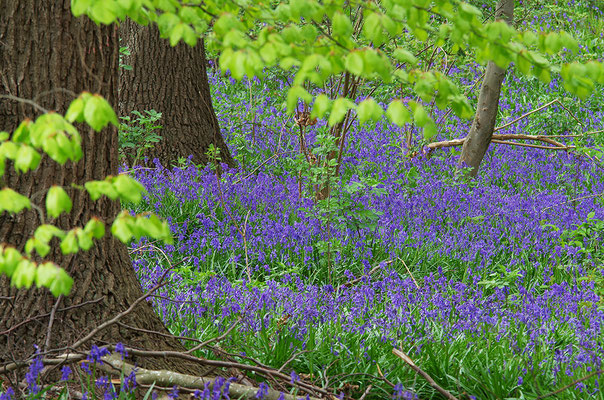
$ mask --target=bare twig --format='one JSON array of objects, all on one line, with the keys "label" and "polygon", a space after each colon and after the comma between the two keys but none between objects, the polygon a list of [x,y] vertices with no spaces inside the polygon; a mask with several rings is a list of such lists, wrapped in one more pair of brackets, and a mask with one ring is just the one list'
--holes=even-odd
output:
[{"label": "bare twig", "polygon": [[341,289],[345,287],[349,287],[354,285],[359,282],[364,278],[370,276],[378,270],[382,268],[384,266],[393,263],[392,259],[387,261],[383,262],[372,268],[368,273],[364,274],[360,277],[347,282],[340,285],[338,289]]},{"label": "bare twig", "polygon": [[417,289],[419,289],[420,288],[418,284],[410,270],[404,261],[400,258],[398,258],[402,263],[405,267],[407,271],[411,277]]},{"label": "bare twig", "polygon": [[600,369],[600,370],[595,371],[583,377],[578,379],[563,387],[549,393],[537,397],[536,400],[540,400],[560,393],[574,386],[575,385],[596,375],[604,373],[604,369]]},{"label": "bare twig", "polygon": [[16,96],[6,94],[4,95],[0,95],[0,99],[6,99],[15,101],[27,104],[44,113],[48,113],[49,111],[41,106],[35,102],[31,100],[23,98]]},{"label": "bare twig", "polygon": [[[511,134],[492,134],[492,142],[503,144],[519,145],[557,150],[568,150],[574,148],[573,146],[567,146],[553,139],[549,136],[541,135]],[[430,143],[425,147],[430,151],[440,148],[449,147],[454,147],[463,145],[465,138],[456,139]],[[508,140],[531,140],[544,142],[552,145],[551,147],[541,146],[511,142]]]},{"label": "bare twig", "polygon": [[604,192],[601,192],[601,193],[590,195],[583,196],[575,198],[572,199],[564,202],[555,204],[551,206],[546,207],[540,210],[540,212],[546,211],[546,210],[557,207],[558,206],[563,205],[577,201],[584,200],[592,198],[600,197],[604,196]]},{"label": "bare twig", "polygon": [[360,400],[364,400],[368,393],[369,393],[373,386],[371,384],[369,385],[368,386],[363,394],[359,399]]},{"label": "bare twig", "polygon": [[50,344],[52,328],[54,322],[56,311],[63,297],[62,295],[59,295],[51,311],[48,324],[46,338],[43,351],[46,352],[48,351]]},{"label": "bare twig", "polygon": [[393,354],[400,358],[412,369],[421,376],[435,389],[444,396],[447,400],[459,400],[445,389],[438,385],[431,376],[424,371],[413,362],[406,354],[399,350],[395,348],[392,349]]}]

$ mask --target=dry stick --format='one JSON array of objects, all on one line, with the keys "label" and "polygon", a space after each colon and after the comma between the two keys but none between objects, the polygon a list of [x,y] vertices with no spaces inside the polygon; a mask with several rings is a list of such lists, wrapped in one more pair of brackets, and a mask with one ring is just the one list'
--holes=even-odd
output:
[{"label": "dry stick", "polygon": [[[165,370],[151,370],[139,368],[135,368],[131,365],[122,361],[117,354],[103,358],[104,364],[97,365],[97,368],[109,373],[117,371],[124,371],[124,375],[129,375],[134,369],[137,384],[146,385],[154,383],[163,387],[170,388],[175,385],[182,388],[191,389],[204,389],[206,383],[209,383],[209,387],[213,389],[214,380],[207,378],[188,375]],[[254,387],[247,386],[232,382],[229,386],[229,395],[231,398],[244,399],[255,399],[258,389]],[[276,400],[280,398],[281,393],[269,388],[267,394],[264,398],[268,400]],[[295,400],[296,396],[283,393],[282,399]],[[315,397],[308,397],[313,400],[320,400]]]},{"label": "dry stick", "polygon": [[491,140],[491,142],[500,144],[504,144],[516,146],[525,147],[535,148],[549,150],[571,150],[575,148],[575,146],[566,146],[562,147],[552,146],[547,146],[531,144],[516,142],[505,140],[500,140],[494,139],[496,140]]},{"label": "dry stick", "polygon": [[116,322],[119,326],[127,329],[144,333],[154,334],[160,336],[174,338],[182,340],[191,341],[198,343],[202,343],[202,341],[198,339],[186,337],[184,336],[178,336],[157,331],[140,328],[135,327],[125,324],[121,322]]},{"label": "dry stick", "polygon": [[405,267],[407,271],[411,277],[417,289],[419,289],[420,288],[418,284],[410,270],[404,261],[400,258],[398,258],[402,263]]},{"label": "dry stick", "polygon": [[212,343],[221,341],[228,336],[233,329],[238,325],[241,320],[241,318],[240,318],[232,324],[231,325],[223,334],[219,336],[200,343],[200,344],[194,347],[185,353],[190,354],[194,351],[199,349],[199,348],[207,346]]},{"label": "dry stick", "polygon": [[50,344],[52,328],[54,322],[56,311],[63,297],[63,295],[59,295],[51,311],[48,325],[47,330],[46,338],[43,350],[45,352],[47,352],[49,348]]},{"label": "dry stick", "polygon": [[370,384],[367,388],[363,394],[359,399],[360,400],[364,400],[368,393],[369,393],[373,386]]},{"label": "dry stick", "polygon": [[[511,139],[530,140],[545,142],[546,143],[554,145],[550,147],[540,146],[542,148],[557,150],[566,150],[574,148],[573,146],[567,146],[546,136],[540,135],[512,134],[492,134],[492,142],[503,144],[508,144],[528,146],[534,147],[535,145],[524,144],[515,142],[510,142]],[[426,147],[431,151],[440,148],[461,146],[465,142],[465,138],[456,139],[430,143]]]},{"label": "dry stick", "polygon": [[581,382],[590,378],[595,375],[604,373],[604,369],[600,369],[600,370],[595,371],[579,379],[578,379],[563,387],[554,391],[538,397],[537,396],[536,400],[540,400],[560,393],[577,384]]},{"label": "dry stick", "polygon": [[[288,374],[280,373],[275,369],[228,361],[205,359],[199,358],[182,352],[172,351],[147,351],[126,347],[127,352],[132,355],[151,357],[164,358],[169,357],[182,359],[205,365],[224,368],[234,368],[254,372],[266,376],[271,376],[279,378],[288,382],[292,379]],[[325,395],[333,395],[333,393],[308,383],[302,381],[298,381],[293,384],[311,395],[315,391]]]},{"label": "dry stick", "polygon": [[301,354],[309,352],[309,350],[304,350],[297,352],[290,357],[278,370],[278,372],[282,372],[285,367],[291,362],[297,358]]},{"label": "dry stick", "polygon": [[551,206],[546,207],[540,210],[540,212],[562,205],[577,201],[582,200],[604,196],[604,192],[601,192],[601,193],[590,195],[583,196],[576,198],[560,203],[555,204]]},{"label": "dry stick", "polygon": [[582,126],[584,126],[584,124],[571,112],[561,103],[559,99],[555,99],[529,112],[524,114],[508,123],[502,126],[494,128],[494,132],[501,130],[509,126],[514,124],[520,120],[555,103],[557,103],[563,107],[569,114],[574,119]]},{"label": "dry stick", "polygon": [[435,389],[444,396],[447,400],[459,400],[445,389],[440,386],[434,381],[432,377],[416,365],[406,354],[399,350],[395,348],[392,349],[393,354],[400,358],[412,369],[421,376]]},{"label": "dry stick", "polygon": [[12,100],[31,105],[33,107],[39,111],[44,112],[42,113],[47,113],[50,111],[42,107],[35,102],[31,100],[11,95],[0,95],[0,99],[5,99]]}]

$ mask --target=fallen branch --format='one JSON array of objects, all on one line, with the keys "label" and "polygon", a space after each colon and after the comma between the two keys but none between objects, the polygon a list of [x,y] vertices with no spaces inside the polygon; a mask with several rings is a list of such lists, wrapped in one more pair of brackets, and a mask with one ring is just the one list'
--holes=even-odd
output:
[{"label": "fallen branch", "polygon": [[435,389],[444,396],[447,400],[459,400],[445,389],[438,385],[431,376],[424,371],[415,364],[406,354],[399,350],[395,348],[392,349],[393,354],[400,358],[411,368],[417,373],[421,376]]},{"label": "fallen branch", "polygon": [[361,281],[363,278],[371,276],[371,275],[384,266],[392,263],[393,261],[394,260],[389,260],[379,264],[371,269],[368,273],[364,274],[360,277],[347,282],[342,284],[338,287],[338,291],[346,287],[350,287]]},{"label": "fallen branch", "polygon": [[[114,354],[110,356],[103,357],[104,364],[98,364],[97,368],[107,373],[119,373],[123,370],[125,376],[130,374],[134,370],[137,384],[144,385],[150,385],[154,383],[159,386],[168,387],[170,388],[176,385],[177,387],[189,389],[198,389],[203,390],[208,384],[210,389],[213,389],[214,380],[206,377],[200,377],[183,374],[165,370],[151,370],[135,367],[122,361],[119,355]],[[255,399],[259,388],[242,385],[235,383],[230,383],[228,393],[231,398],[244,399]],[[280,392],[274,390],[269,388],[267,393],[264,398],[268,400],[277,400],[280,398],[288,400],[296,400],[296,396],[284,393],[282,398]],[[319,400],[318,398],[309,396],[308,398],[312,400]]]},{"label": "fallen branch", "polygon": [[[553,139],[549,136],[541,135],[511,134],[493,134],[491,141],[497,143],[504,144],[517,145],[531,147],[535,147],[553,150],[566,150],[573,149],[575,146],[568,146]],[[465,138],[456,139],[430,143],[424,147],[428,149],[429,152],[435,149],[460,146],[465,142]],[[541,146],[508,141],[510,140],[531,140],[544,142],[553,145],[551,146]]]}]

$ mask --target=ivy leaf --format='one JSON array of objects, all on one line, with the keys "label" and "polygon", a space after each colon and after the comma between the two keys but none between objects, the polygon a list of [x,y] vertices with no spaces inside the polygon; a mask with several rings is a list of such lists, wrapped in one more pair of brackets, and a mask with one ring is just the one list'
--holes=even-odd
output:
[{"label": "ivy leaf", "polygon": [[54,185],[48,190],[46,201],[46,209],[48,214],[53,218],[58,217],[61,213],[65,212],[69,213],[72,208],[72,202],[69,196],[62,187]]}]

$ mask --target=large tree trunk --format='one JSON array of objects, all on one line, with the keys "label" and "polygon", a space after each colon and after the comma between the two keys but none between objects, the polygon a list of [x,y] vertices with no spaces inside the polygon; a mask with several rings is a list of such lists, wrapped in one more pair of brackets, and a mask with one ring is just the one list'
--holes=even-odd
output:
[{"label": "large tree trunk", "polygon": [[[487,66],[478,101],[476,113],[472,125],[464,143],[460,157],[458,168],[469,167],[468,175],[474,177],[478,174],[479,167],[490,144],[496,122],[500,93],[502,84],[506,70],[497,66],[494,62],[490,61]],[[513,22],[514,0],[499,0],[496,7],[495,19],[502,18],[509,24]]]},{"label": "large tree trunk", "polygon": [[[21,120],[39,115],[39,111],[27,104],[9,99],[5,95],[33,100],[45,108],[63,113],[74,95],[86,90],[100,93],[112,104],[117,104],[118,39],[116,26],[98,26],[87,18],[76,19],[70,14],[70,0],[0,0],[0,94],[6,98],[0,98],[0,130],[13,131]],[[56,299],[45,289],[16,290],[10,286],[5,276],[0,276],[0,365],[32,355],[35,343],[42,349],[50,333],[49,347],[54,349],[70,345],[103,322],[125,310],[143,294],[125,245],[108,234],[89,251],[63,257],[56,243],[46,259],[51,259],[65,269],[75,280],[70,296]],[[5,184],[30,198],[43,209],[46,190],[54,184],[63,186],[73,198],[73,211],[55,222],[64,229],[82,226],[95,215],[110,224],[120,209],[119,202],[105,199],[95,202],[84,192],[69,187],[73,183],[82,184],[87,181],[117,174],[117,131],[113,126],[97,133],[80,124],[84,157],[76,164],[69,162],[62,167],[45,156],[38,170],[25,174],[16,175],[11,164],[7,164]],[[183,350],[182,344],[174,338],[130,330],[114,325],[92,340],[99,344],[120,342],[137,348]],[[4,213],[0,216],[0,241],[21,249],[40,223],[37,213],[30,211],[11,216]],[[156,316],[149,303],[144,301],[122,321],[131,326],[168,333],[161,320]],[[182,370],[186,368],[161,360],[152,361],[137,360],[139,364]],[[49,329],[49,315],[57,301],[54,323]],[[185,370],[202,375],[202,369],[188,365]]]},{"label": "large tree trunk", "polygon": [[204,44],[202,40],[195,47],[191,47],[182,42],[172,48],[166,39],[161,39],[156,25],[141,26],[127,19],[120,27],[120,36],[131,55],[124,57],[124,64],[131,66],[131,70],[120,69],[119,96],[119,113],[123,116],[129,115],[133,110],[140,111],[153,109],[162,113],[161,124],[163,128],[160,133],[162,140],[145,154],[151,159],[158,158],[165,167],[180,157],[193,156],[192,161],[199,164],[205,164],[209,161],[206,152],[211,144],[220,149],[221,161],[232,167],[236,165],[222,137],[212,104],[207,75]]}]

